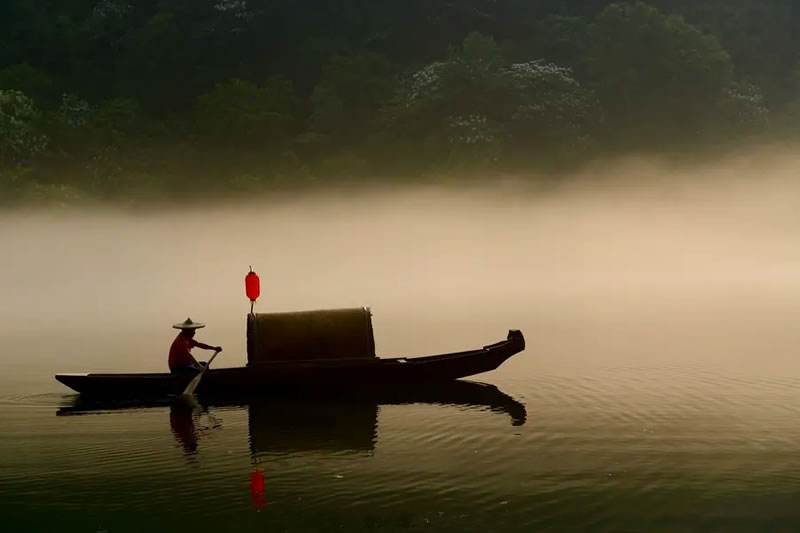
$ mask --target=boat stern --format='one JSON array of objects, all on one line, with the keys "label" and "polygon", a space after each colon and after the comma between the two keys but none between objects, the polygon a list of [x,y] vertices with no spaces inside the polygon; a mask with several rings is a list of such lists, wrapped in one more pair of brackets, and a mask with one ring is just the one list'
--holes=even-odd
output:
[{"label": "boat stern", "polygon": [[55,379],[66,386],[78,392],[82,392],[82,388],[81,385],[85,382],[88,377],[88,373],[70,373],[68,374],[56,374]]}]

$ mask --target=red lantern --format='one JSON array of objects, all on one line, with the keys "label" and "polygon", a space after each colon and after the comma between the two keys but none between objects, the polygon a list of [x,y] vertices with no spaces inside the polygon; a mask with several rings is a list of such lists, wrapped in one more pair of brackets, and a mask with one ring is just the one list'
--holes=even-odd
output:
[{"label": "red lantern", "polygon": [[252,271],[252,266],[250,272],[246,275],[245,280],[246,295],[251,302],[255,302],[260,295],[260,281],[258,275]]}]

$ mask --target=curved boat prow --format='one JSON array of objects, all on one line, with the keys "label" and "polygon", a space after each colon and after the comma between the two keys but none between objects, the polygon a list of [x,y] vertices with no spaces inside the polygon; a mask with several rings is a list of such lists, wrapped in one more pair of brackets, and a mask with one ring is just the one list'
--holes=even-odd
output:
[{"label": "curved boat prow", "polygon": [[489,345],[483,347],[484,351],[491,353],[495,353],[499,355],[498,366],[514,355],[523,351],[527,345],[523,333],[517,329],[510,329],[505,340]]},{"label": "curved boat prow", "polygon": [[519,345],[520,351],[525,349],[526,342],[523,333],[518,329],[510,329],[507,336],[507,340],[512,341],[516,341]]}]

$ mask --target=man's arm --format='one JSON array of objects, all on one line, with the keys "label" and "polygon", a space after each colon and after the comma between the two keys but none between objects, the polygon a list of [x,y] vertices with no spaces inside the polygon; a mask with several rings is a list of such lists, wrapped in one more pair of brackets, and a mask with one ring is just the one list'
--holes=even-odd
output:
[{"label": "man's arm", "polygon": [[207,350],[222,351],[222,348],[218,346],[211,346],[203,343],[197,342],[196,341],[193,345],[199,348]]}]

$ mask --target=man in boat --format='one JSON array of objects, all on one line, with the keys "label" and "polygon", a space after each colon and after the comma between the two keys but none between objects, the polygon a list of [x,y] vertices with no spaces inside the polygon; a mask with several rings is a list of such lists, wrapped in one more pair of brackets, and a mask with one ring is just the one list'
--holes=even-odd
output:
[{"label": "man in boat", "polygon": [[207,350],[222,351],[222,348],[218,346],[212,346],[196,341],[194,338],[196,330],[206,326],[201,323],[193,322],[190,317],[184,322],[173,325],[173,328],[181,330],[173,341],[169,351],[168,365],[171,373],[194,373],[206,366],[206,362],[199,362],[191,355],[191,349],[195,347]]}]

